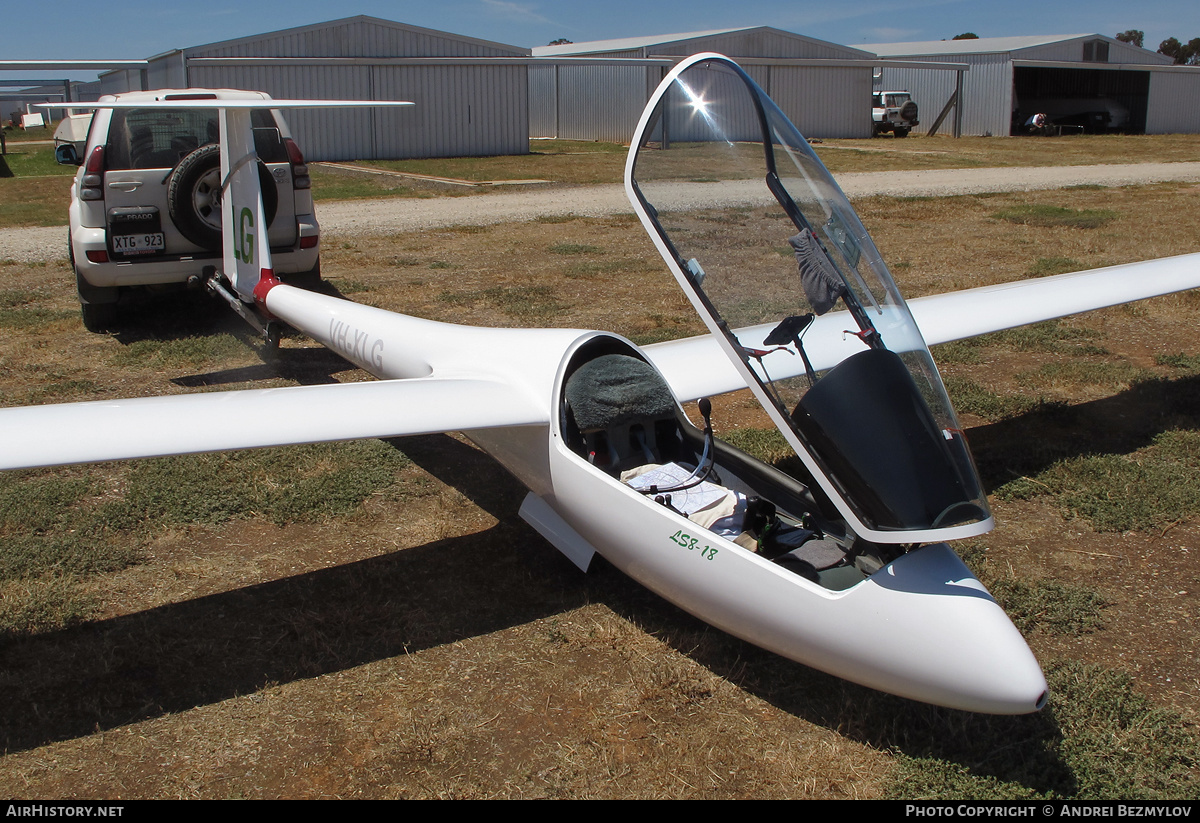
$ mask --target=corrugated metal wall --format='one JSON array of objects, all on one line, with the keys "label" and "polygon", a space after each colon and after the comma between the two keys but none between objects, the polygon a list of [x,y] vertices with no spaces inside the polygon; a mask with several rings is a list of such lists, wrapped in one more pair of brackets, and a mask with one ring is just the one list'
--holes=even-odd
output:
[{"label": "corrugated metal wall", "polygon": [[[389,58],[422,58],[527,57],[530,50],[367,17],[357,17],[186,49],[154,57],[147,73],[150,88],[204,87],[258,89],[278,98],[412,100],[417,106],[404,109],[350,109],[335,111],[292,111],[286,116],[299,145],[309,160],[397,159],[423,157],[528,153],[529,110],[527,68],[523,65],[398,65]],[[184,63],[187,58],[356,58],[352,64],[287,63],[203,65]]]},{"label": "corrugated metal wall", "polygon": [[529,138],[554,138],[558,136],[557,69],[554,65],[528,66],[529,98]]},{"label": "corrugated metal wall", "polygon": [[[263,91],[278,99],[373,99],[372,75],[370,66],[294,66],[249,65],[245,66],[192,66],[189,70],[189,82],[195,88],[241,88]],[[299,146],[309,160],[350,160],[370,158],[384,159],[373,154],[375,119],[380,110],[350,108],[333,111],[287,111],[285,117]]]},{"label": "corrugated metal wall", "polygon": [[152,58],[146,70],[147,88],[153,89],[187,88],[189,85],[184,52],[175,51]]},{"label": "corrugated metal wall", "polygon": [[74,100],[83,101],[94,101],[98,99],[101,93],[101,88],[99,80],[87,83],[72,83],[72,96]]},{"label": "corrugated metal wall", "polygon": [[[530,66],[530,136],[629,143],[648,96],[665,75],[665,67],[573,66]],[[872,73],[870,67],[831,67],[746,64],[743,68],[766,90],[807,138],[863,138],[871,136],[870,94]]]},{"label": "corrugated metal wall", "polygon": [[[715,51],[735,58],[864,60],[860,66],[799,66],[742,64],[745,69],[774,99],[806,136],[817,138],[855,138],[871,136],[869,97],[872,71],[869,57],[859,50],[764,27],[716,35],[644,45],[640,48],[586,53],[587,44],[580,44],[582,54],[613,59],[642,59],[658,56],[684,56],[703,51]],[[530,136],[629,143],[644,104],[667,70],[664,66],[552,65],[530,67]],[[551,64],[557,57],[539,57]]]},{"label": "corrugated metal wall", "polygon": [[412,100],[413,108],[389,109],[298,110],[287,113],[288,123],[308,160],[394,159],[451,156],[478,156],[528,153],[528,108],[525,66],[461,65],[412,66],[386,65],[289,65],[191,66],[190,77],[193,86],[247,88],[264,91],[278,98]]},{"label": "corrugated metal wall", "polygon": [[861,68],[774,66],[752,68],[767,68],[770,74],[765,80],[755,77],[806,138],[866,138],[872,135],[870,98],[872,83],[872,70],[868,65]]},{"label": "corrugated metal wall", "polygon": [[384,66],[373,69],[375,91],[380,99],[407,99],[417,104],[413,109],[379,111],[376,120],[376,150],[379,157],[420,157],[528,154],[528,88],[526,66],[474,66]]},{"label": "corrugated metal wall", "polygon": [[1189,71],[1152,71],[1150,75],[1150,87],[1146,129],[1146,134],[1195,133],[1200,132],[1200,84],[1200,69]]},{"label": "corrugated metal wall", "polygon": [[99,79],[99,86],[100,94],[115,94],[139,90],[141,81],[139,72],[135,70],[118,70],[102,74]]},{"label": "corrugated metal wall", "polygon": [[530,66],[530,136],[580,140],[594,140],[620,143],[629,141],[649,95],[647,86],[651,78],[661,77],[662,71],[658,66],[564,65]]},{"label": "corrugated metal wall", "polygon": [[[963,75],[962,132],[964,136],[1005,136],[1009,134],[1012,105],[1012,64],[1008,53],[990,53],[986,54],[922,55],[911,59],[932,62],[967,63],[971,68]],[[954,91],[957,72],[950,70],[933,70],[910,68],[883,68],[882,82],[875,82],[875,88],[881,90],[909,90],[919,107],[921,125],[914,131],[925,134]],[[949,131],[944,122],[941,132]]]},{"label": "corrugated metal wall", "polygon": [[[761,139],[761,130],[753,99],[745,92],[742,80],[732,73],[715,73],[706,79],[702,89],[697,89],[701,97],[719,100],[723,103],[720,119],[722,127],[721,135],[724,139],[734,141],[756,141]],[[702,114],[703,109],[696,106],[691,99],[680,94],[675,88],[668,99],[672,102],[662,118],[666,122],[667,140],[676,143],[709,140],[713,139],[713,131]],[[662,140],[661,126],[653,135],[652,139]]]},{"label": "corrugated metal wall", "polygon": [[[658,66],[551,65],[530,67],[530,136],[629,143],[647,99],[668,69]],[[768,92],[805,136],[816,138],[863,138],[871,136],[870,94],[871,67],[826,67],[746,64],[743,68]]]}]

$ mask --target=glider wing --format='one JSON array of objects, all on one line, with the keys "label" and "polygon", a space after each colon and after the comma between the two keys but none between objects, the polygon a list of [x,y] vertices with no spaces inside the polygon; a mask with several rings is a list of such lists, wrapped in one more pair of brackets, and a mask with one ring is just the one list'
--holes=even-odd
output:
[{"label": "glider wing", "polygon": [[0,409],[0,426],[7,444],[0,455],[0,469],[22,468],[329,441],[399,436],[485,428],[548,424],[547,412],[502,382],[475,378],[420,378],[414,379],[205,393]]}]

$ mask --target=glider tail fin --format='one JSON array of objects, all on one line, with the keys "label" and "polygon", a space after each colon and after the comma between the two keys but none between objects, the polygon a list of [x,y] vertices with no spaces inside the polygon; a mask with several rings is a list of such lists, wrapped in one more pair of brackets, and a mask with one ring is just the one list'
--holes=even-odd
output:
[{"label": "glider tail fin", "polygon": [[239,298],[248,303],[262,300],[268,288],[278,282],[274,275],[267,234],[268,224],[263,203],[258,166],[259,159],[255,150],[250,110],[242,108],[221,108],[220,113],[222,197],[222,225],[233,228],[222,233],[223,269]]}]

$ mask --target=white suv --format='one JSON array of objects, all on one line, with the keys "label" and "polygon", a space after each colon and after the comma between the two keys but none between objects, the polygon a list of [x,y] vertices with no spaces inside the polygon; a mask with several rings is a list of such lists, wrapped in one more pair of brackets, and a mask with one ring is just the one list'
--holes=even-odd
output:
[{"label": "white suv", "polygon": [[196,109],[148,108],[98,109],[93,117],[84,156],[80,157],[73,144],[61,145],[56,152],[59,163],[80,165],[73,185],[69,212],[70,250],[85,326],[92,331],[105,331],[114,323],[122,289],[183,284],[221,264],[221,227],[218,113],[203,107],[206,99],[263,99],[264,107],[251,112],[275,273],[283,280],[312,281],[319,279],[319,227],[315,218],[307,167],[279,112],[269,109],[270,95],[253,91],[189,89],[128,93],[102,97],[100,101],[197,100]]},{"label": "white suv", "polygon": [[900,138],[907,137],[912,128],[919,125],[917,104],[913,101],[908,91],[881,91],[874,92],[872,98],[874,136],[889,132]]}]

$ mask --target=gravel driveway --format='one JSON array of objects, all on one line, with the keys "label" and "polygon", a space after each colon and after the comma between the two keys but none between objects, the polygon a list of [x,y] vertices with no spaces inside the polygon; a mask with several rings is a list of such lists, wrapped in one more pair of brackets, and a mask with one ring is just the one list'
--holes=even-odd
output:
[{"label": "gravel driveway", "polygon": [[[318,216],[325,236],[353,236],[414,231],[447,225],[480,225],[531,220],[540,217],[561,215],[600,216],[632,212],[622,185],[533,189],[460,197],[331,202],[318,204]],[[1200,162],[1049,167],[928,170],[839,174],[838,181],[850,199],[875,195],[934,196],[1058,188],[1086,184],[1117,186],[1173,181],[1200,182]],[[45,261],[66,257],[66,225],[51,228],[0,229],[0,260]],[[711,199],[719,191],[723,203],[755,202],[761,197],[759,184],[748,188],[746,195],[738,193],[736,184],[684,184]]]}]

